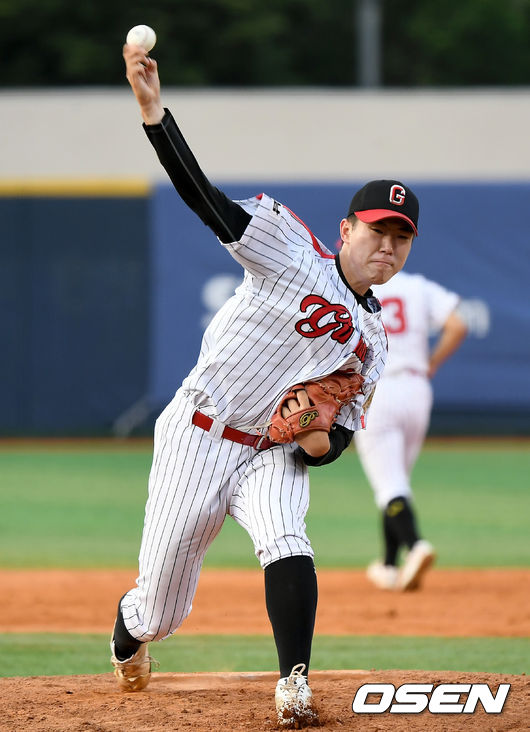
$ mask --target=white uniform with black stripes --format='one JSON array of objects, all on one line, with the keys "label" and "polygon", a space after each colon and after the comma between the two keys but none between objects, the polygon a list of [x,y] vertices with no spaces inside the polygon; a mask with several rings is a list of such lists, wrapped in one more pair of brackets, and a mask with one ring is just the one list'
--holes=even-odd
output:
[{"label": "white uniform with black stripes", "polygon": [[383,510],[391,500],[400,496],[412,498],[410,481],[411,473],[422,446],[428,429],[433,399],[432,388],[428,375],[429,361],[429,336],[439,332],[450,314],[458,305],[459,295],[420,275],[400,271],[385,284],[372,287],[382,306],[382,315],[388,337],[388,358],[383,375],[377,387],[370,410],[370,423],[367,430],[354,434],[355,443],[361,463],[373,489],[377,506]]},{"label": "white uniform with black stripes", "polygon": [[[205,333],[198,362],[157,421],[137,585],[122,600],[121,607],[126,627],[134,637],[141,641],[159,640],[175,631],[190,611],[204,555],[228,514],[247,530],[254,544],[256,554],[263,568],[279,559],[299,555],[314,556],[304,529],[309,500],[308,472],[295,444],[281,445],[261,451],[219,437],[225,425],[248,432],[263,432],[281,397],[294,383],[314,379],[345,368],[364,374],[363,391],[340,412],[337,422],[354,431],[363,428],[366,403],[383,369],[386,353],[386,340],[377,301],[367,298],[367,309],[361,306],[339,273],[335,258],[291,211],[265,195],[238,203],[253,217],[240,241],[223,245],[245,270],[243,283],[212,320]],[[191,423],[195,409],[215,419],[209,433]]]}]

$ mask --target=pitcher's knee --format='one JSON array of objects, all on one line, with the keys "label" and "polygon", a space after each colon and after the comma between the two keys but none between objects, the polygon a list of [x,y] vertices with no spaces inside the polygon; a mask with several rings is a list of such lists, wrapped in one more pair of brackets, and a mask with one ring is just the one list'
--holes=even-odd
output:
[{"label": "pitcher's knee", "polygon": [[136,639],[145,642],[159,641],[173,634],[181,625],[191,611],[191,603],[186,606],[182,606],[165,603],[163,607],[146,608],[127,605],[122,601],[122,610],[124,621],[129,632]]}]

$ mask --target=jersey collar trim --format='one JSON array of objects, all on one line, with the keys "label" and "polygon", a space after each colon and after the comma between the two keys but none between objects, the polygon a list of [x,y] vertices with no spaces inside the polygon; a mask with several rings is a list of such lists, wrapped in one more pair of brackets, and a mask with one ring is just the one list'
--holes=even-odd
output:
[{"label": "jersey collar trim", "polygon": [[381,311],[381,305],[370,288],[365,295],[361,295],[351,288],[343,272],[340,262],[339,256],[338,254],[334,256],[335,262],[340,278],[348,289],[354,296],[359,305],[368,312],[373,313]]}]

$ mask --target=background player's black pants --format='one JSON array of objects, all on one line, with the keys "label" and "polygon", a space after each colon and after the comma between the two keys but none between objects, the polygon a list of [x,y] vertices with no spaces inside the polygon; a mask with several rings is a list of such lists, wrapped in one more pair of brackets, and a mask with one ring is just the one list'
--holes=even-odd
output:
[{"label": "background player's black pants", "polygon": [[409,550],[418,541],[420,537],[417,529],[415,517],[412,507],[406,497],[400,496],[391,500],[383,511],[383,532],[385,543],[385,554],[384,563],[387,565],[396,565],[398,552],[401,546],[406,546]]},{"label": "background player's black pants", "polygon": [[281,677],[288,676],[295,664],[303,663],[307,666],[304,674],[308,674],[318,595],[316,574],[312,558],[305,556],[296,556],[279,560],[267,566],[264,571],[265,583],[266,606],[273,631],[278,654]]}]

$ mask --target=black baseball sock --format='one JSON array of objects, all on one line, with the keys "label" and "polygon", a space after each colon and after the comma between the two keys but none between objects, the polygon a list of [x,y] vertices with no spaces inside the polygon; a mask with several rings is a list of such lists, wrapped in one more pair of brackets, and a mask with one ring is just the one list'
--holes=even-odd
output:
[{"label": "black baseball sock", "polygon": [[400,543],[394,533],[392,525],[387,516],[386,510],[382,510],[382,525],[384,548],[384,565],[396,566],[398,559],[398,552],[400,547]]},{"label": "black baseball sock", "polygon": [[304,675],[308,674],[318,595],[316,574],[312,558],[305,556],[297,556],[278,560],[264,569],[266,605],[273,630],[279,661],[281,677],[289,676],[293,667],[301,662],[307,666]]},{"label": "black baseball sock", "polygon": [[138,649],[143,643],[132,637],[125,626],[121,610],[121,599],[118,605],[117,616],[113,636],[115,644],[115,652],[116,658],[121,661],[129,659]]},{"label": "black baseball sock", "polygon": [[[384,527],[385,543],[388,535],[389,539],[386,554],[385,563],[395,563],[398,549],[403,545],[410,549],[420,538],[417,530],[415,516],[411,506],[407,498],[399,496],[391,500],[384,511]],[[393,560],[387,562],[386,558]]]}]

